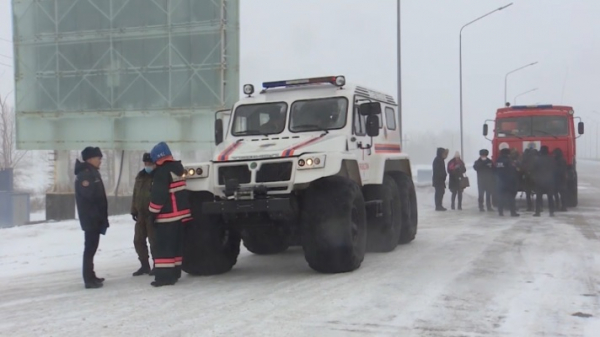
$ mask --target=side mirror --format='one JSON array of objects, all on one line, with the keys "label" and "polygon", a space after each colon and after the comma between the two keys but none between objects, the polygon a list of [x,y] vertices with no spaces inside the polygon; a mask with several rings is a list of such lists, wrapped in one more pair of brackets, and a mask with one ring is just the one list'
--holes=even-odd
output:
[{"label": "side mirror", "polygon": [[214,132],[215,140],[215,145],[218,145],[223,142],[224,135],[223,126],[223,120],[221,119],[216,119],[215,122]]},{"label": "side mirror", "polygon": [[584,124],[583,122],[579,122],[578,125],[578,131],[579,135],[583,135],[584,133]]},{"label": "side mirror", "polygon": [[366,121],[366,131],[368,136],[371,137],[377,137],[379,134],[380,129],[379,124],[379,116],[377,115],[371,114],[373,115],[368,115]]},{"label": "side mirror", "polygon": [[381,105],[379,102],[370,102],[368,103],[364,103],[359,106],[359,114],[363,116],[378,115],[382,114]]},{"label": "side mirror", "polygon": [[488,134],[488,126],[489,125],[485,124],[483,126],[483,136],[487,136]]}]

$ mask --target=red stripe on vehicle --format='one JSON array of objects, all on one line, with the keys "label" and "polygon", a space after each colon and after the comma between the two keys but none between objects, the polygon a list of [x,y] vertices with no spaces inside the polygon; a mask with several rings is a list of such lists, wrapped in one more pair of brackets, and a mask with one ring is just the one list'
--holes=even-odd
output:
[{"label": "red stripe on vehicle", "polygon": [[317,141],[318,140],[322,138],[322,136],[318,137],[316,137],[303,142],[287,149],[283,151],[281,156],[284,157],[288,157],[293,155],[295,150],[296,150],[302,147]]},{"label": "red stripe on vehicle", "polygon": [[375,144],[374,146],[376,154],[377,153],[400,153],[401,149],[400,145],[396,144]]},{"label": "red stripe on vehicle", "polygon": [[230,155],[241,145],[242,141],[238,141],[230,145],[218,156],[218,160],[221,161],[227,161]]}]

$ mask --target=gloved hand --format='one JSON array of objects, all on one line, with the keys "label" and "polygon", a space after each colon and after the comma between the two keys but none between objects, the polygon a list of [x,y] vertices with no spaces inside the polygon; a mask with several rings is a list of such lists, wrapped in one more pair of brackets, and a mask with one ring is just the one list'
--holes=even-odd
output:
[{"label": "gloved hand", "polygon": [[138,214],[134,213],[130,214],[132,215],[132,219],[137,222],[138,218]]}]

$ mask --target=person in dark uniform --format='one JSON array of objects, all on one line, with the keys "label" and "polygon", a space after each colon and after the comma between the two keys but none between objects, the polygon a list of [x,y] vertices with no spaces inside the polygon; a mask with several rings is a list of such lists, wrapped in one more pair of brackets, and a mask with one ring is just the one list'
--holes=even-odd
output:
[{"label": "person in dark uniform", "polygon": [[515,192],[517,188],[517,172],[513,162],[510,157],[510,151],[507,147],[500,151],[500,155],[496,162],[496,166],[495,171],[497,179],[497,190],[499,198],[498,207],[498,212],[500,216],[504,215],[504,209],[507,208],[511,211],[511,216],[516,217],[520,215],[516,211]]},{"label": "person in dark uniform", "polygon": [[553,152],[555,159],[556,163],[555,178],[555,184],[556,188],[555,193],[555,205],[556,209],[566,213],[567,209],[565,199],[567,187],[567,169],[568,171],[567,163],[560,148],[556,148]]},{"label": "person in dark uniform", "polygon": [[554,216],[554,205],[555,181],[556,163],[555,159],[549,154],[549,150],[547,146],[541,146],[539,153],[534,164],[534,172],[533,177],[535,185],[536,199],[535,211],[534,216],[539,217],[540,215],[543,202],[543,195],[546,194],[548,198],[548,204],[550,216]]},{"label": "person in dark uniform", "polygon": [[151,270],[148,260],[149,259],[148,248],[146,241],[148,240],[150,244],[150,251],[154,257],[155,238],[153,226],[148,222],[149,214],[148,208],[150,203],[150,195],[152,183],[152,172],[155,167],[151,157],[150,153],[144,153],[142,157],[144,167],[136,176],[135,181],[131,209],[131,213],[132,217],[135,222],[134,237],[134,246],[141,265],[140,269],[133,273],[133,276],[139,276],[145,274],[153,275],[153,269]]},{"label": "person in dark uniform", "polygon": [[105,235],[106,231],[109,226],[108,215],[108,205],[105,190],[99,169],[102,161],[102,155],[101,150],[97,147],[87,147],[81,152],[82,162],[77,160],[75,164],[75,194],[77,210],[80,224],[83,231],[85,240],[83,258],[83,266],[82,271],[85,288],[90,289],[99,288],[103,286],[104,278],[97,277],[94,270],[94,257],[99,245],[100,235]]},{"label": "person in dark uniform", "polygon": [[446,169],[445,160],[447,157],[449,150],[442,148],[438,148],[435,159],[433,160],[432,167],[433,170],[432,175],[432,185],[435,189],[435,206],[436,211],[446,211],[447,209],[443,207],[443,198],[445,193],[447,173]]},{"label": "person in dark uniform", "polygon": [[162,141],[151,150],[151,157],[156,166],[154,171],[149,208],[150,214],[150,221],[153,225],[155,233],[155,281],[150,284],[156,287],[175,284],[181,276],[183,232],[183,224],[191,220],[191,213],[184,175],[184,168],[180,161],[175,161],[167,144]]},{"label": "person in dark uniform", "polygon": [[488,158],[489,152],[486,148],[479,151],[480,157],[474,164],[473,167],[477,173],[478,191],[479,196],[478,197],[479,209],[481,212],[485,212],[484,205],[484,193],[487,211],[493,211],[491,200],[491,196],[493,191],[494,179],[494,169],[492,160]]}]

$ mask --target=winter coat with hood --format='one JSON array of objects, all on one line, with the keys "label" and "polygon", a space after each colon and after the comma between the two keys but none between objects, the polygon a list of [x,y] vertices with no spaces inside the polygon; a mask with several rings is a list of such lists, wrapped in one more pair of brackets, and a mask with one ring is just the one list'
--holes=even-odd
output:
[{"label": "winter coat with hood", "polygon": [[76,203],[80,224],[83,231],[87,231],[104,233],[109,226],[108,215],[108,203],[101,175],[97,168],[88,163],[77,160],[75,164],[75,193]]},{"label": "winter coat with hood", "polygon": [[436,154],[435,158],[432,165],[433,172],[432,181],[432,186],[440,188],[445,188],[446,186],[447,173],[446,171],[445,158],[444,158],[447,154],[447,150],[443,148],[438,148]]},{"label": "winter coat with hood", "polygon": [[545,189],[549,193],[553,193],[555,186],[556,165],[556,161],[554,157],[549,154],[548,146],[542,146],[540,149],[539,154],[534,164],[533,173],[533,179],[536,186]]},{"label": "winter coat with hood", "polygon": [[181,162],[168,160],[158,165],[153,173],[153,180],[151,192],[151,200],[149,206],[149,210],[152,214],[155,223],[166,223],[180,221],[189,221],[191,218],[191,213],[185,179],[183,176],[184,172],[184,168]]},{"label": "winter coat with hood", "polygon": [[148,173],[144,168],[138,174],[135,179],[134,189],[133,194],[131,212],[132,215],[139,215],[143,217],[148,215],[148,207],[150,203],[152,182],[152,173]]},{"label": "winter coat with hood", "polygon": [[464,173],[466,173],[466,168],[464,162],[460,158],[454,157],[456,158],[451,159],[448,163],[449,186],[448,186],[451,191],[457,191],[461,189],[461,181],[463,178]]}]

